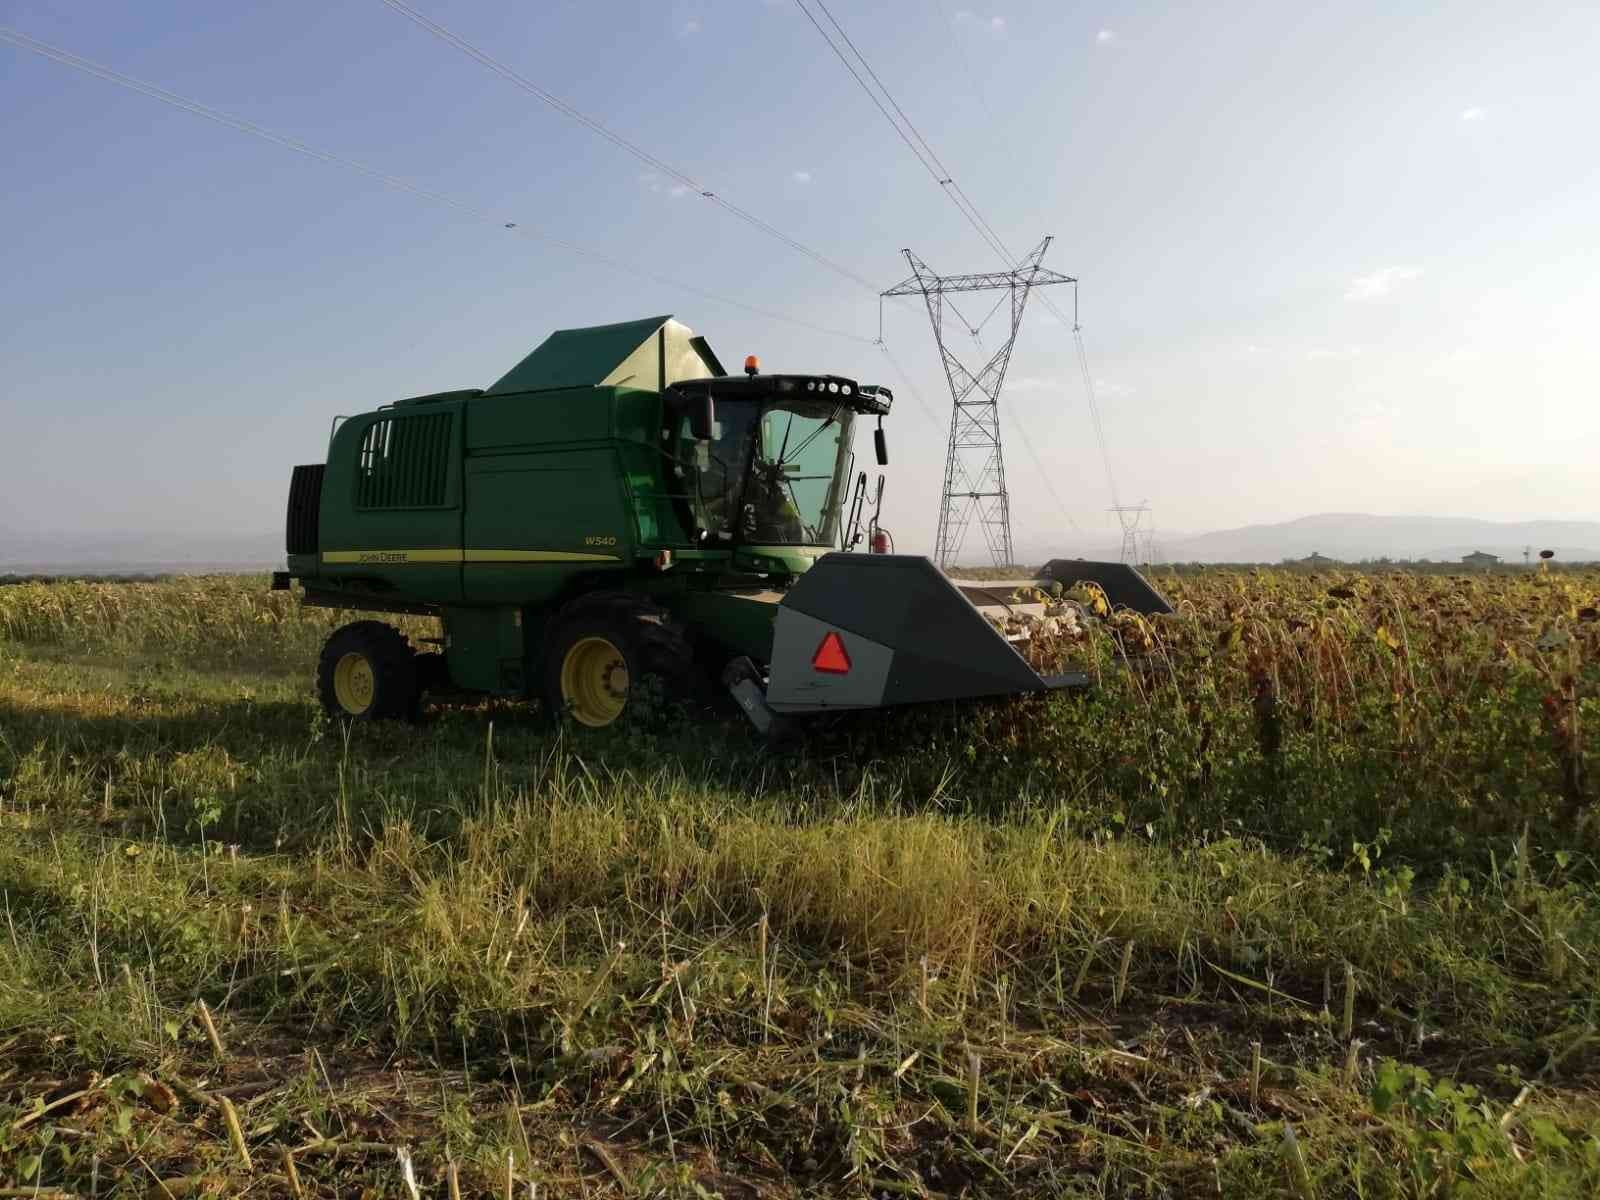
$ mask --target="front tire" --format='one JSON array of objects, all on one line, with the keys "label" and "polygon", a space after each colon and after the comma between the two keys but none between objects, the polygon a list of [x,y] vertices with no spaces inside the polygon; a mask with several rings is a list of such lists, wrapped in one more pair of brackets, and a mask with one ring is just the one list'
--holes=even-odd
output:
[{"label": "front tire", "polygon": [[421,695],[413,652],[405,637],[393,627],[378,621],[360,621],[341,627],[329,637],[320,656],[318,672],[318,693],[325,711],[334,718],[355,721],[413,718]]},{"label": "front tire", "polygon": [[577,723],[588,728],[604,728],[619,720],[647,677],[659,680],[668,698],[681,696],[693,672],[693,654],[687,639],[664,610],[642,598],[623,593],[586,596],[570,606],[557,620],[546,645],[541,666],[541,692],[551,714],[569,712]]}]

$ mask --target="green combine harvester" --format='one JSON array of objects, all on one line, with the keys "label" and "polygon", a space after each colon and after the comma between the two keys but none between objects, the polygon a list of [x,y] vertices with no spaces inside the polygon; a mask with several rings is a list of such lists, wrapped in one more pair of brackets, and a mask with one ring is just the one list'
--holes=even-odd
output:
[{"label": "green combine harvester", "polygon": [[[1084,684],[1083,675],[1041,677],[987,619],[982,601],[1016,584],[956,585],[923,556],[851,552],[859,542],[867,473],[854,474],[853,434],[857,417],[876,418],[876,461],[888,462],[882,422],[893,404],[889,390],[833,375],[761,374],[753,357],[742,375],[728,375],[704,339],[669,317],[556,332],[491,387],[414,397],[335,422],[325,464],[294,467],[287,504],[287,570],[273,574],[277,590],[300,581],[305,605],[438,618],[442,653],[414,648],[395,627],[373,619],[347,624],[328,637],[317,672],[320,698],[330,714],[347,719],[411,718],[425,693],[453,691],[538,699],[589,728],[610,725],[649,676],[669,695],[696,694],[697,685],[718,679],[763,733],[799,715],[971,697],[1003,696]],[[1144,579],[1124,564],[1056,560],[1041,571],[1045,581],[1098,583],[1112,603],[1147,612],[1171,611]]]}]

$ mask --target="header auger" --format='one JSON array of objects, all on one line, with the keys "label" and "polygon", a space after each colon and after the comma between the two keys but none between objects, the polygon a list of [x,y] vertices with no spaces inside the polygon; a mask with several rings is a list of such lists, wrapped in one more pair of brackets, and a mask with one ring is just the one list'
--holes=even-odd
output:
[{"label": "header auger", "polygon": [[[962,590],[922,556],[856,552],[859,504],[846,531],[856,417],[877,418],[876,456],[886,463],[882,424],[894,401],[889,390],[833,375],[761,374],[753,357],[742,375],[728,375],[706,342],[668,316],[555,333],[490,387],[414,397],[335,423],[326,463],[293,469],[287,515],[288,570],[274,575],[274,588],[300,581],[306,605],[438,617],[443,654],[415,651],[394,627],[370,619],[343,626],[328,639],[319,662],[318,691],[330,713],[348,719],[409,718],[428,690],[539,698],[584,726],[603,727],[621,717],[640,680],[653,676],[670,693],[692,690],[697,680],[721,680],[759,729],[806,714],[969,697],[1002,696],[1083,684],[1084,677],[1038,675],[985,617],[983,588]],[[1098,583],[1113,603],[1148,612],[1170,611],[1164,600],[1126,565],[1057,560],[1044,570],[1048,580]]]}]

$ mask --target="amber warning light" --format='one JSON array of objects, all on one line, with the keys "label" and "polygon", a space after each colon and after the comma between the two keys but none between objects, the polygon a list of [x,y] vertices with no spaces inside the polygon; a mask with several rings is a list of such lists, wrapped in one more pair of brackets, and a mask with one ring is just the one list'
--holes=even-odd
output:
[{"label": "amber warning light", "polygon": [[745,373],[750,376],[756,375],[760,369],[760,363],[759,358],[755,355],[750,355],[745,359],[744,366]]},{"label": "amber warning light", "polygon": [[837,632],[830,631],[823,638],[812,658],[813,669],[822,673],[842,675],[850,673],[852,664],[841,637]]}]

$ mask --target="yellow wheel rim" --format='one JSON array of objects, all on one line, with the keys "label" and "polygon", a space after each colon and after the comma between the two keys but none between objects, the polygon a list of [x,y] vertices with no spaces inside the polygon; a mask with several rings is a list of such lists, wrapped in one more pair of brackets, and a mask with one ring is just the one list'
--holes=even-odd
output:
[{"label": "yellow wheel rim", "polygon": [[578,722],[590,727],[603,727],[615,721],[625,709],[629,685],[629,676],[626,661],[621,651],[608,639],[596,636],[581,639],[568,650],[562,662],[560,677],[561,696]]},{"label": "yellow wheel rim", "polygon": [[365,655],[353,652],[344,655],[336,663],[333,676],[335,697],[342,708],[351,715],[359,715],[365,712],[371,705],[375,691],[375,679],[371,664]]}]

